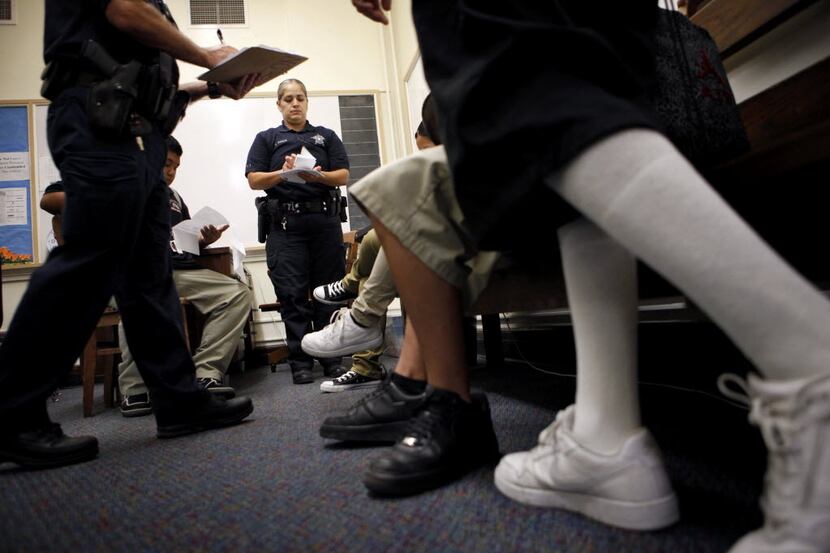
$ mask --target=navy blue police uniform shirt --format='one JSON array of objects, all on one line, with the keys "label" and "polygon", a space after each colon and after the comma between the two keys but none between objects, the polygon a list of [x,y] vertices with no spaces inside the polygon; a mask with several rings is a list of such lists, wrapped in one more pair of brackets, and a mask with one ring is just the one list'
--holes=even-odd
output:
[{"label": "navy blue police uniform shirt", "polygon": [[[111,0],[45,0],[44,54],[44,61],[48,63],[61,54],[79,55],[81,46],[89,39],[93,39],[103,46],[114,59],[122,63],[135,59],[144,62],[150,61],[158,55],[158,50],[144,46],[110,24],[106,18],[105,11]],[[168,13],[163,0],[152,0],[148,2],[163,13]]]},{"label": "navy blue police uniform shirt", "polygon": [[[315,159],[322,171],[331,171],[341,169],[349,169],[349,161],[344,145],[335,132],[327,128],[307,123],[305,128],[298,132],[287,128],[284,124],[258,133],[250,149],[246,164],[245,175],[251,172],[270,172],[281,169],[288,154],[299,154],[304,146]],[[328,197],[332,187],[318,182],[295,183],[284,181],[265,191],[269,197],[287,201],[305,201]]]}]

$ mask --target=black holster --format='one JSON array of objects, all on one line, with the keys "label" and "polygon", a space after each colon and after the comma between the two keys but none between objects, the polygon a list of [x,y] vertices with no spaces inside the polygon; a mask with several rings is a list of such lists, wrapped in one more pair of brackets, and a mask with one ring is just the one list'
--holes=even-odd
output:
[{"label": "black holster", "polygon": [[255,198],[255,204],[258,215],[257,219],[258,239],[258,243],[265,243],[271,226],[271,213],[269,209],[269,200],[267,196],[263,196]]}]

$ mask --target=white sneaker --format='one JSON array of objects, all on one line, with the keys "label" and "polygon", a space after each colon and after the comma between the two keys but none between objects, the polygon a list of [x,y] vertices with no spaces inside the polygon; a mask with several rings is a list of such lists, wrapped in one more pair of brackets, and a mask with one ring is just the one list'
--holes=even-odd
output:
[{"label": "white sneaker", "polygon": [[365,350],[375,348],[383,343],[383,332],[379,326],[367,327],[362,327],[355,322],[348,309],[344,307],[332,314],[331,323],[319,331],[306,334],[303,338],[301,344],[303,351],[312,356],[317,358],[339,357]]},{"label": "white sneaker", "polygon": [[321,392],[340,392],[348,390],[376,387],[382,382],[382,378],[373,378],[362,375],[353,370],[349,370],[339,377],[329,381],[322,382],[320,388]]},{"label": "white sneaker", "polygon": [[495,471],[495,484],[502,493],[519,502],[535,506],[560,508],[577,512],[607,524],[633,530],[655,530],[672,524],[679,519],[677,500],[665,471],[660,453],[650,433],[644,428],[629,437],[615,455],[604,455],[589,451],[576,442],[572,434],[574,411],[573,405],[559,412],[554,422],[539,435],[539,445],[530,451],[510,454],[503,457]]},{"label": "white sneaker", "polygon": [[766,519],[763,527],[745,536],[731,549],[729,553],[830,553],[830,375],[798,380],[770,382],[750,375],[748,388],[751,405],[750,421],[759,426],[768,449],[768,460],[764,493],[761,503]]}]

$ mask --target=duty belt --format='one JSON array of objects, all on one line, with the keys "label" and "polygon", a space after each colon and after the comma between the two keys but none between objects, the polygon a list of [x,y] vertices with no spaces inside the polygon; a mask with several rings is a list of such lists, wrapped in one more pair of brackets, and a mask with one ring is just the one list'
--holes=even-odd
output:
[{"label": "duty belt", "polygon": [[277,212],[281,214],[287,213],[294,214],[323,213],[329,213],[333,215],[337,214],[339,205],[333,200],[321,200],[299,201],[295,202],[289,201],[277,200]]}]

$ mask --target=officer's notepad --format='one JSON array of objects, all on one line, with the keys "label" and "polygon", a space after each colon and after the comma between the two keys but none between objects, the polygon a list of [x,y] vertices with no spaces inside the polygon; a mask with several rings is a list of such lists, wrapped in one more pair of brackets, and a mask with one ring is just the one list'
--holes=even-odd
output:
[{"label": "officer's notepad", "polygon": [[321,178],[324,176],[318,171],[314,170],[316,163],[316,159],[304,146],[295,159],[294,165],[294,169],[281,171],[281,177],[290,182],[297,183],[303,183],[306,181],[298,175],[302,173],[309,174],[317,178]]},{"label": "officer's notepad", "polygon": [[276,48],[263,45],[243,48],[212,69],[198,76],[199,80],[228,83],[232,82],[245,75],[256,73],[261,74],[255,86],[259,86],[288,71],[308,59],[306,57]]}]

